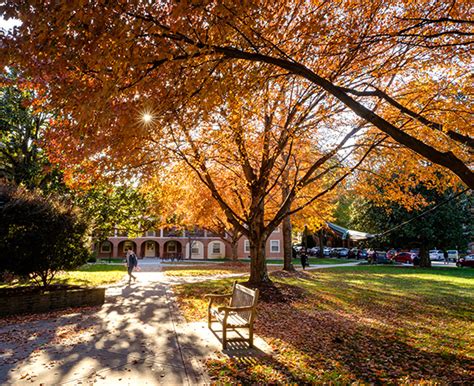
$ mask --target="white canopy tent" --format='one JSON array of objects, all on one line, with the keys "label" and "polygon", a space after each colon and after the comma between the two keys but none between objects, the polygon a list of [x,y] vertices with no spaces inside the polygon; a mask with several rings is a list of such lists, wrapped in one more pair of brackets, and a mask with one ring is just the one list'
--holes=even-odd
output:
[{"label": "white canopy tent", "polygon": [[344,240],[351,239],[349,240],[357,241],[361,241],[370,239],[376,236],[373,234],[347,229],[341,226],[328,222],[327,223],[328,227],[341,237]]}]

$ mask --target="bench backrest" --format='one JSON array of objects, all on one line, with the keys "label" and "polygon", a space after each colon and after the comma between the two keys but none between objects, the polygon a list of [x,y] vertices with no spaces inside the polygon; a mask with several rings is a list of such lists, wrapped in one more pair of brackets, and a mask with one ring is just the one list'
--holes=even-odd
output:
[{"label": "bench backrest", "polygon": [[255,308],[258,300],[258,296],[259,292],[258,289],[254,290],[245,287],[241,285],[234,282],[232,295],[230,303],[230,307],[253,307],[252,311],[239,312],[238,315],[249,322],[253,320],[255,313]]}]

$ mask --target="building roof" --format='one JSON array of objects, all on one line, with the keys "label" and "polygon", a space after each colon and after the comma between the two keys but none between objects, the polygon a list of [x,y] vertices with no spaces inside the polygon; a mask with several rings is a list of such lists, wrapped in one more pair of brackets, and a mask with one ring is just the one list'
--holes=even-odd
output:
[{"label": "building roof", "polygon": [[338,225],[328,222],[327,223],[328,227],[341,237],[343,239],[348,239],[356,241],[360,241],[370,239],[376,236],[373,234],[357,231],[348,229]]}]

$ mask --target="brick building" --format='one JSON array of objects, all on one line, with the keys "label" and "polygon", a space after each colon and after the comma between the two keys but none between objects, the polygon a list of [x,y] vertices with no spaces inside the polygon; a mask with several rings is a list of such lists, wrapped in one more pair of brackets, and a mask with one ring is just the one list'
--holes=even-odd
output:
[{"label": "brick building", "polygon": [[[230,244],[226,239],[205,230],[199,230],[192,232],[182,230],[161,228],[155,231],[147,231],[139,237],[128,237],[126,233],[115,232],[115,234],[97,246],[97,256],[100,258],[116,258],[125,257],[126,251],[131,248],[139,258],[173,258],[180,257],[186,259],[197,259],[230,258],[232,254]],[[283,258],[283,236],[279,227],[270,236],[267,241],[266,250],[267,258]],[[245,258],[250,256],[250,247],[249,242],[244,236],[239,240],[237,251],[238,258]]]}]

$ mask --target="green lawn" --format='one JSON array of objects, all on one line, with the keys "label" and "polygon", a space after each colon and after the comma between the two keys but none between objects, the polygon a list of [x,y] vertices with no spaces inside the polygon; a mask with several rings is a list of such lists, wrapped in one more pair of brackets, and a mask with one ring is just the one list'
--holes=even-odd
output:
[{"label": "green lawn", "polygon": [[[126,272],[126,267],[123,265],[88,264],[87,264],[73,271],[61,272],[54,278],[52,284],[62,284],[86,286],[90,287],[111,284],[121,280]],[[0,282],[0,288],[4,288],[30,285],[33,283],[17,283],[13,284]]]},{"label": "green lawn", "polygon": [[64,272],[60,274],[54,280],[55,283],[63,283],[72,285],[91,286],[90,287],[111,284],[120,281],[126,272],[126,267],[123,265],[88,264],[87,264],[77,270]]},{"label": "green lawn", "polygon": [[[310,265],[318,265],[322,264],[326,265],[335,264],[342,264],[354,262],[358,262],[358,260],[352,259],[348,259],[328,258],[321,258],[311,257],[308,259]],[[294,259],[292,263],[296,265],[300,263],[300,259]],[[363,260],[359,260],[359,262],[363,262]]]},{"label": "green lawn", "polygon": [[[357,266],[325,269],[290,275],[277,272],[272,276],[275,286],[271,292],[264,290],[258,309],[256,333],[265,339],[275,350],[275,355],[247,361],[222,356],[206,361],[213,381],[227,383],[334,383],[338,384],[359,383],[411,384],[415,383],[434,384],[474,383],[474,375],[467,370],[474,365],[474,337],[473,333],[474,307],[474,269],[441,268],[423,269],[408,267]],[[207,303],[201,298],[203,294],[213,292],[227,292],[233,279],[179,286],[176,290],[181,308],[188,320],[205,320]]]},{"label": "green lawn", "polygon": [[[206,264],[200,263],[192,265],[187,264],[180,266],[165,266],[161,269],[169,276],[212,276],[238,273],[247,274],[249,271],[249,263],[235,262],[227,262],[213,264],[211,261]],[[269,270],[273,269],[270,265]]]},{"label": "green lawn", "polygon": [[[189,262],[181,267],[179,264],[168,267],[164,266],[163,269],[168,275],[175,276],[208,276],[235,273],[248,273],[250,269],[250,260],[246,259],[247,260],[238,260],[238,262],[233,262],[229,261],[212,265],[213,261],[208,261],[208,264],[196,263],[190,267]],[[335,264],[342,264],[352,262],[357,262],[357,260],[343,260],[327,258],[321,259],[315,258],[310,260],[310,266],[318,264],[324,265]],[[267,261],[267,268],[269,272],[272,271],[281,269],[283,265],[283,260],[272,259]],[[292,262],[295,267],[299,267],[300,261],[298,260],[293,260]]]}]

